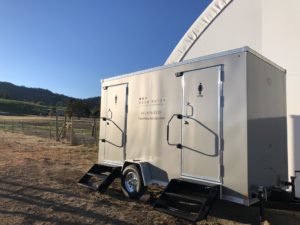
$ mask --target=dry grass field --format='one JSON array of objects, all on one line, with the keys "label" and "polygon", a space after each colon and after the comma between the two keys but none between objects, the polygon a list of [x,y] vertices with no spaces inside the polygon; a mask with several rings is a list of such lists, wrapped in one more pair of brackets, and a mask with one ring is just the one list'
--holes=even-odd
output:
[{"label": "dry grass field", "polygon": [[[56,125],[58,131],[57,135],[61,134],[63,128],[65,124],[65,117],[59,117],[56,124],[56,117],[44,116],[6,116],[0,115],[0,130],[7,131],[15,133],[22,133],[28,135],[32,135],[52,139],[56,139]],[[76,145],[95,146],[97,143],[97,135],[99,132],[99,118],[98,120],[91,118],[73,118],[73,120],[67,118],[66,123],[68,124],[64,133],[65,137],[61,138],[64,142],[71,142],[72,139]],[[73,134],[71,138],[71,136],[71,132]]]},{"label": "dry grass field", "polygon": [[[76,182],[91,165],[97,161],[97,147],[71,146],[49,139],[32,136],[27,136],[23,134],[0,131],[0,225],[25,224],[43,225],[54,224],[60,225],[119,224],[188,224],[187,222],[161,213],[152,209],[153,194],[147,193],[141,201],[132,201],[124,198],[117,182],[113,184],[106,194],[100,194],[77,186]],[[225,202],[218,202],[207,220],[201,221],[196,224],[228,224],[258,224],[258,207],[252,207],[248,208]],[[296,210],[292,211],[267,208],[265,212],[269,224],[300,224],[300,211]]]}]

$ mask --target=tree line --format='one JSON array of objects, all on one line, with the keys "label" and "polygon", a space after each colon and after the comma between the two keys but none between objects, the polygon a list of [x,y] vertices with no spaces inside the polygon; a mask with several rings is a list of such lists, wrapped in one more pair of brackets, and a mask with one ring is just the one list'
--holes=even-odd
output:
[{"label": "tree line", "polygon": [[[79,118],[82,117],[96,117],[100,115],[100,97],[95,97],[84,99],[79,99],[59,94],[54,93],[48,90],[39,88],[30,88],[22,86],[18,86],[8,82],[0,82],[0,99],[4,99],[11,100],[21,101],[25,103],[35,103],[43,107],[47,107],[43,113],[38,113],[31,109],[31,114],[37,115],[47,115],[47,108],[49,109],[48,112],[49,115],[56,115],[54,114],[65,115],[69,117],[75,116]],[[17,114],[19,109],[20,110],[19,114],[26,114],[27,111],[23,112],[20,107],[16,107],[16,104],[10,104],[11,108],[15,108],[15,114]]]},{"label": "tree line", "polygon": [[[99,97],[99,100],[95,102],[96,101],[92,101],[90,102],[85,100],[73,99],[69,100],[69,101],[63,113],[66,116],[70,118],[72,117],[76,117],[79,119],[82,117],[93,117],[95,118],[100,116],[100,105],[101,97]],[[51,110],[49,113],[50,115],[54,115],[57,113],[59,113],[56,107],[57,106],[52,106]]]}]

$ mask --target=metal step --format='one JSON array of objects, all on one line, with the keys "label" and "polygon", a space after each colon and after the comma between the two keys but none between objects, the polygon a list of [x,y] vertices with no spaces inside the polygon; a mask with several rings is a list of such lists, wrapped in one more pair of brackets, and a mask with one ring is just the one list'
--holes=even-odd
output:
[{"label": "metal step", "polygon": [[[116,178],[120,177],[121,173],[121,166],[110,166],[98,164],[94,164],[82,178],[78,181],[78,185],[88,188],[92,190],[102,192],[102,193],[106,191],[109,186]],[[96,181],[92,182],[92,178],[96,178]]]},{"label": "metal step", "polygon": [[172,179],[167,186],[164,191],[157,200],[154,205],[154,209],[187,220],[195,222],[195,221],[205,219],[209,213],[214,203],[218,196],[219,185],[211,185],[207,186],[202,184],[185,181],[177,179]]},{"label": "metal step", "polygon": [[176,217],[180,217],[181,218],[189,221],[196,222],[198,219],[198,214],[187,213],[186,211],[179,210],[175,208],[169,207],[167,208],[157,208],[158,211],[171,215]]},{"label": "metal step", "polygon": [[93,191],[97,191],[98,187],[99,186],[94,184],[96,183],[85,183],[87,184],[83,183],[79,183],[78,181],[78,185],[79,185],[86,188],[93,190]]},{"label": "metal step", "polygon": [[185,201],[185,200],[191,202],[200,203],[198,204],[203,204],[207,198],[203,197],[188,195],[181,194],[179,193],[165,192],[164,194],[173,198]]},{"label": "metal step", "polygon": [[90,172],[86,173],[87,175],[96,177],[100,179],[104,179],[109,175],[105,174],[101,174],[89,173]]},{"label": "metal step", "polygon": [[104,192],[106,191],[109,186],[116,178],[121,176],[121,167],[116,167],[114,168],[113,168],[111,172],[106,178],[102,180],[102,182],[98,187],[98,191],[103,193]]}]

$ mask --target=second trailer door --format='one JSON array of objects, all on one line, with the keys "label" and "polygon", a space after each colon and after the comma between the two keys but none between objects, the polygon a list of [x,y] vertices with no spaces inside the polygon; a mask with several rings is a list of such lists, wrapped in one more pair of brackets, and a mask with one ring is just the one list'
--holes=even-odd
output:
[{"label": "second trailer door", "polygon": [[222,67],[220,66],[213,67],[190,71],[183,73],[182,80],[183,101],[182,138],[182,176],[192,178],[199,180],[211,181],[220,183],[222,174],[222,160],[221,156],[222,146],[222,107],[224,98],[223,97],[223,80]]}]

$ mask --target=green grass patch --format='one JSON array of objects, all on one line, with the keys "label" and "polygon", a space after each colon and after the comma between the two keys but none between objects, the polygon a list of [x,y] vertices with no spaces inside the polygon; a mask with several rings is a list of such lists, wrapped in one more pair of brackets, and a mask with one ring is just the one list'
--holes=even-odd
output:
[{"label": "green grass patch", "polygon": [[33,115],[48,115],[49,107],[41,105],[35,103],[20,101],[15,100],[1,99],[0,97],[0,115],[12,115],[16,116]]}]

